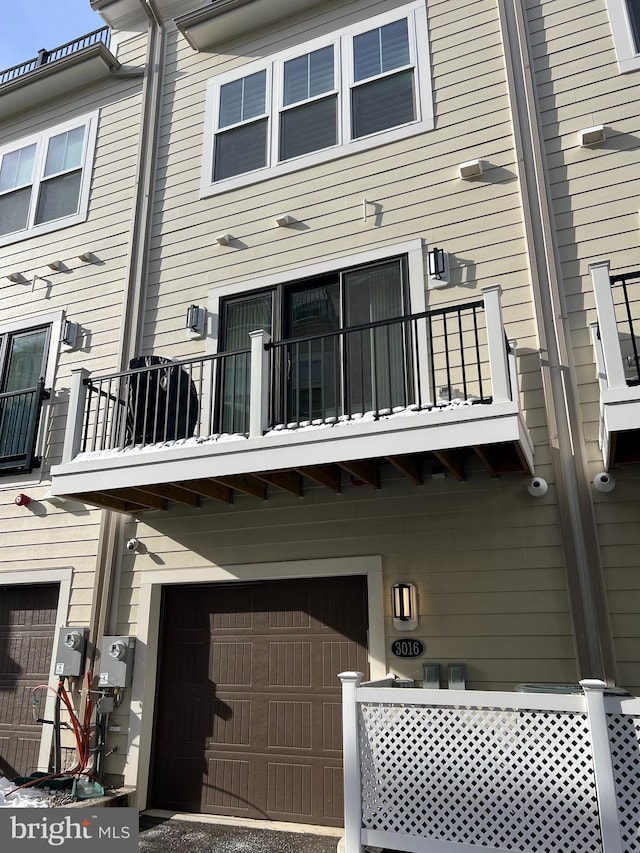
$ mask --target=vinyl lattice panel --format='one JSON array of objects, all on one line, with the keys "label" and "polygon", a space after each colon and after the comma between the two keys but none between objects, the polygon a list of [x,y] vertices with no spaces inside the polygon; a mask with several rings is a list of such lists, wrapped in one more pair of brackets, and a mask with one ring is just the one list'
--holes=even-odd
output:
[{"label": "vinyl lattice panel", "polygon": [[538,711],[388,705],[375,703],[361,703],[360,728],[363,828],[528,853],[602,853],[588,721],[585,714]]},{"label": "vinyl lattice panel", "polygon": [[635,716],[609,714],[607,718],[613,763],[623,848],[626,853],[640,853],[640,814],[638,808],[638,789],[640,777],[640,717]]}]

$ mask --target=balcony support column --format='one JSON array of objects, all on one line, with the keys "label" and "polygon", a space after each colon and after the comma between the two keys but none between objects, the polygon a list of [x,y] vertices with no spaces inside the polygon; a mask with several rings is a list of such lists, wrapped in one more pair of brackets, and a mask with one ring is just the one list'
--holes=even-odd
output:
[{"label": "balcony support column", "polygon": [[268,413],[269,357],[265,346],[271,339],[269,334],[261,329],[248,333],[251,341],[250,403],[249,418],[249,438],[261,437],[267,429],[268,423]]},{"label": "balcony support column", "polygon": [[593,285],[598,321],[600,341],[604,362],[606,384],[609,389],[623,389],[627,387],[623,364],[622,352],[617,327],[614,302],[611,287],[609,261],[600,261],[589,266]]},{"label": "balcony support column", "polygon": [[493,285],[482,289],[485,309],[488,347],[493,399],[495,403],[512,401],[516,389],[511,388],[507,348],[501,309],[501,285]]},{"label": "balcony support column", "polygon": [[85,367],[72,370],[68,409],[61,464],[70,463],[80,451],[81,447],[83,425],[87,391],[86,381],[91,374]]}]

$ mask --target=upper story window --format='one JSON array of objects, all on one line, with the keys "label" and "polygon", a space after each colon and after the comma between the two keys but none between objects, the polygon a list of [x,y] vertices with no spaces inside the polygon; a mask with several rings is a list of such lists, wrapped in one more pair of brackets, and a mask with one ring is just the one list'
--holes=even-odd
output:
[{"label": "upper story window", "polygon": [[433,128],[426,13],[423,2],[418,2],[270,58],[213,78],[208,85],[202,185],[202,195],[207,195],[416,134]]},{"label": "upper story window", "polygon": [[640,0],[607,0],[612,30],[620,71],[625,72],[640,69]]},{"label": "upper story window", "polygon": [[76,223],[86,219],[97,119],[97,112],[0,148],[0,245]]}]

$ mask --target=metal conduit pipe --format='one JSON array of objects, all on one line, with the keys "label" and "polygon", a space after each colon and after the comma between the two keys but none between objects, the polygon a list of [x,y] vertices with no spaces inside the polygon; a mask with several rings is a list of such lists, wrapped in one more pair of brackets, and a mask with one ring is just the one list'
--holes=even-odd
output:
[{"label": "metal conduit pipe", "polygon": [[540,349],[544,399],[561,524],[565,566],[579,677],[596,677],[615,684],[616,666],[612,636],[605,604],[605,594],[596,524],[590,489],[578,401],[575,394],[575,374],[563,292],[562,274],[552,221],[553,211],[546,180],[545,157],[532,72],[525,15],[522,4],[516,0],[498,0],[514,136],[520,176],[521,199],[530,267],[535,319]]}]

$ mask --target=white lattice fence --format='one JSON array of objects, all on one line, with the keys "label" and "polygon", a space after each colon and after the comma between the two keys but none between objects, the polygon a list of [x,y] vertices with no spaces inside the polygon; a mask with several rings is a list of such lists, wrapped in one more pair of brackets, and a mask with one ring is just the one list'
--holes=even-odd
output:
[{"label": "white lattice fence", "polygon": [[[514,694],[467,691],[400,690],[359,687],[343,673],[345,728],[345,836],[347,853],[356,853],[366,844],[398,850],[431,853],[443,851],[507,851],[531,853],[640,853],[638,830],[640,761],[640,703],[636,700],[604,698],[600,687],[585,695]],[[355,745],[349,742],[349,726]]]}]

